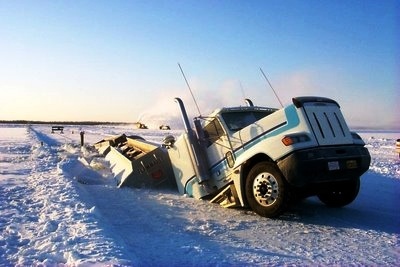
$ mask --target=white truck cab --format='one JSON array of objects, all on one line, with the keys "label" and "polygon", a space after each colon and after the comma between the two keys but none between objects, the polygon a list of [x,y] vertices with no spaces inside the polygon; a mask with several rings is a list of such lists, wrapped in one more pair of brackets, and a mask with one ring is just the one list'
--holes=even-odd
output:
[{"label": "white truck cab", "polygon": [[[352,202],[358,194],[361,175],[369,168],[370,156],[362,139],[355,133],[350,131],[336,101],[321,97],[295,97],[291,105],[281,109],[276,109],[252,106],[218,109],[207,117],[195,118],[196,134],[189,124],[185,126],[187,132],[176,140],[168,151],[174,174],[180,193],[199,198],[208,198],[224,206],[249,206],[257,213],[266,217],[276,217],[283,213],[294,198],[317,195],[321,201],[330,206],[343,206]],[[177,99],[180,105],[185,124],[189,123],[181,100]]]},{"label": "white truck cab", "polygon": [[249,207],[261,216],[276,217],[283,213],[296,199],[313,195],[317,195],[321,201],[330,206],[340,207],[351,203],[357,196],[360,184],[360,176],[369,169],[370,155],[359,135],[350,131],[336,101],[321,97],[295,97],[291,104],[281,109],[254,106],[250,100],[249,106],[241,107],[220,108],[208,116],[195,118],[192,127],[181,99],[175,98],[180,107],[186,132],[176,139],[172,136],[167,136],[161,145],[149,142],[140,137],[122,135],[103,140],[94,145],[111,163],[111,167],[119,186],[157,186],[165,183],[176,184],[179,192],[196,198],[208,199],[225,207]]}]

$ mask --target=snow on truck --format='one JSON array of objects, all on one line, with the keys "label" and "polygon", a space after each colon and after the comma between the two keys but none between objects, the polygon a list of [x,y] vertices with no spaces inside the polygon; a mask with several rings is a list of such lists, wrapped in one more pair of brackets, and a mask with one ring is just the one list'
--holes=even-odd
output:
[{"label": "snow on truck", "polygon": [[322,97],[294,97],[290,105],[280,109],[255,106],[248,99],[248,106],[221,108],[206,117],[197,117],[193,119],[194,129],[190,123],[183,102],[178,98],[174,98],[180,108],[186,132],[176,139],[172,136],[167,136],[161,144],[155,144],[136,136],[127,136],[123,135],[100,141],[94,145],[111,163],[112,170],[120,186],[155,186],[162,183],[175,183],[180,193],[200,199],[206,199],[226,207],[249,207],[263,217],[278,217],[297,199],[315,195],[328,206],[340,207],[351,203],[356,197],[359,191],[361,175],[369,169],[370,156],[365,144],[358,134],[350,131],[336,101]]}]

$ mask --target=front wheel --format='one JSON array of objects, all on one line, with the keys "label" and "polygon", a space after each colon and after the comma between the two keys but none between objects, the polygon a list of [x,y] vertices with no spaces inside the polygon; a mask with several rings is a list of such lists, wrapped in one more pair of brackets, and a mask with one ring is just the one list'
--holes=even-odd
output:
[{"label": "front wheel", "polygon": [[289,186],[283,177],[277,166],[275,164],[268,162],[260,162],[251,169],[247,177],[245,188],[246,196],[249,206],[258,214],[262,216],[271,218],[276,217],[283,213],[289,205],[290,197]]},{"label": "front wheel", "polygon": [[338,183],[331,186],[329,190],[325,190],[317,195],[321,202],[322,202],[328,206],[333,207],[341,207],[349,204],[354,201],[357,196],[359,192],[360,184],[360,178],[358,177],[350,181]]}]

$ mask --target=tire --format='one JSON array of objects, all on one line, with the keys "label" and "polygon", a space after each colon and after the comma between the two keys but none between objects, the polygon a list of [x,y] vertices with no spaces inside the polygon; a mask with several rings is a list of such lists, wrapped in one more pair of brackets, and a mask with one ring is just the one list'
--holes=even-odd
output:
[{"label": "tire", "polygon": [[285,211],[289,205],[290,201],[290,191],[289,186],[276,165],[269,162],[259,162],[250,171],[247,177],[245,186],[246,198],[251,209],[261,216],[271,218],[277,217]]},{"label": "tire", "polygon": [[342,207],[347,205],[354,201],[358,194],[360,186],[360,178],[358,177],[350,181],[338,183],[331,186],[329,190],[325,190],[317,195],[321,202],[325,204],[330,207]]}]

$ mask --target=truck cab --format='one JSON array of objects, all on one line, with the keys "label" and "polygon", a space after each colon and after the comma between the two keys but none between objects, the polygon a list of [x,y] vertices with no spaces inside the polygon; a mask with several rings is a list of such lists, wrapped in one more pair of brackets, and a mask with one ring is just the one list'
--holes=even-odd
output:
[{"label": "truck cab", "polygon": [[199,199],[206,199],[226,207],[249,207],[263,217],[278,217],[297,199],[315,195],[328,206],[339,207],[350,204],[358,195],[360,184],[360,176],[368,170],[371,159],[363,141],[357,133],[350,131],[342,114],[338,103],[332,99],[321,97],[294,97],[290,105],[279,109],[254,106],[250,100],[248,106],[219,108],[209,115],[197,117],[190,123],[182,100],[177,98],[185,128],[185,132],[176,139],[170,135],[165,137],[162,145],[149,142],[138,136],[130,136],[122,135],[102,140],[94,145],[109,161],[119,187],[128,186],[138,187],[145,186],[158,186],[162,184],[176,184],[180,193]]},{"label": "truck cab", "polygon": [[[369,168],[370,156],[361,138],[355,133],[350,131],[336,101],[321,97],[298,97],[292,99],[293,103],[281,109],[251,106],[244,107],[222,108],[215,111],[207,117],[195,118],[196,132],[186,125],[187,132],[178,138],[176,142],[168,151],[180,193],[199,198],[208,198],[224,206],[249,206],[257,213],[266,217],[276,217],[285,211],[294,198],[317,195],[321,201],[330,206],[343,206],[352,202],[357,196],[360,183],[360,176]],[[182,117],[187,116],[181,102]],[[188,124],[188,118],[184,119],[184,123]]]}]

